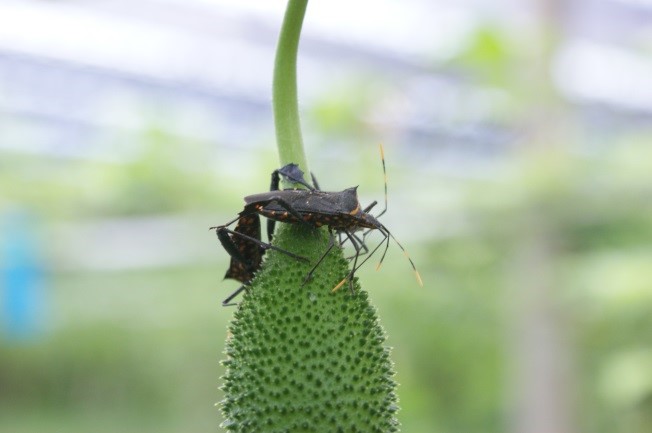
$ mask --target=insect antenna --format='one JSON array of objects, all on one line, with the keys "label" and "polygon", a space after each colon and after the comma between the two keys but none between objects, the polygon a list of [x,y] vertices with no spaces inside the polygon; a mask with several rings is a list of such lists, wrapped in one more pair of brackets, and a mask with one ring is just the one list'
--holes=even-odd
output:
[{"label": "insect antenna", "polygon": [[383,171],[384,183],[384,209],[377,215],[374,217],[378,218],[384,214],[387,210],[388,204],[388,187],[386,167],[384,153],[384,149],[381,142],[380,147],[381,158]]},{"label": "insect antenna", "polygon": [[[382,264],[388,250],[390,242],[390,238],[398,245],[409,262],[415,274],[415,278],[420,286],[423,287],[423,281],[413,261],[406,250],[402,245],[389,231],[385,226],[381,225],[379,229],[385,238],[358,264],[354,268],[349,274],[332,289],[333,293],[343,286],[346,281],[354,275],[356,271],[362,267],[375,253],[384,243],[386,245],[380,260],[375,270],[379,270]],[[359,251],[356,256],[356,258],[359,254]]]},{"label": "insect antenna", "polygon": [[[381,157],[382,167],[383,171],[384,185],[384,209],[374,217],[377,219],[387,212],[388,204],[388,187],[386,167],[385,159],[384,154],[384,149],[382,143],[380,143],[379,146]],[[375,201],[368,206],[364,210],[365,214],[366,213],[370,212],[373,207],[378,203]],[[367,236],[373,229],[368,229],[363,234],[363,242]]]},{"label": "insect antenna", "polygon": [[400,248],[412,267],[416,277],[417,281],[422,288],[423,286],[423,282],[419,273],[413,261],[409,255],[407,251],[402,245],[386,227],[382,225],[382,230],[384,230],[385,234],[387,240],[386,245],[380,260],[377,266],[376,265],[376,270],[379,270],[382,265],[384,259],[388,249],[389,245],[389,238],[391,238]]},{"label": "insect antenna", "polygon": [[[355,236],[353,237],[349,236],[339,243],[341,245],[349,239],[355,244],[354,237],[360,241],[362,248],[357,248],[354,258],[353,270],[330,291],[335,292],[346,283],[346,281],[352,279],[356,271],[362,267],[376,252],[384,243],[385,246],[376,270],[379,270],[382,265],[390,244],[390,237],[397,244],[409,262],[415,274],[416,279],[419,285],[423,288],[423,281],[413,261],[406,250],[384,225],[377,223],[380,225],[368,229],[363,232],[361,240]],[[384,214],[385,214],[388,208],[388,194],[386,165],[384,154],[384,149],[381,142],[379,146],[380,150],[384,180],[384,209],[373,218],[377,219]],[[369,253],[365,245],[367,235],[377,228],[384,236],[383,240],[372,250]],[[378,202],[374,201],[364,209],[363,213],[369,213]],[[362,249],[369,254],[359,263],[356,262],[361,253]]]}]

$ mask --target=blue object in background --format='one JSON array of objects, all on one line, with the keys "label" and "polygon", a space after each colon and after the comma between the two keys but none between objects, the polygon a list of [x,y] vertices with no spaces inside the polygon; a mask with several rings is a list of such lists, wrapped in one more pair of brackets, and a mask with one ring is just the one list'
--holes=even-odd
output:
[{"label": "blue object in background", "polygon": [[1,312],[0,330],[9,340],[18,341],[28,340],[37,336],[42,330],[41,326],[44,302],[43,267],[40,257],[39,245],[36,234],[36,224],[27,212],[15,212],[5,216],[0,227],[0,296],[2,300],[0,304]]}]

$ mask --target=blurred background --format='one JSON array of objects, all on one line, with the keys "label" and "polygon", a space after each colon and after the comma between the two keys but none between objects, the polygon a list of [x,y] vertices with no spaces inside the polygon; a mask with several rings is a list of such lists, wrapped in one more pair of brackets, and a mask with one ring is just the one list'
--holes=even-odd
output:
[{"label": "blurred background", "polygon": [[[652,0],[403,0],[328,0],[309,4],[300,51],[299,84],[306,148],[311,168],[325,190],[339,190],[358,184],[363,204],[383,199],[383,181],[378,144],[385,144],[390,208],[382,220],[411,252],[426,285],[419,289],[406,261],[394,247],[378,273],[371,264],[359,273],[387,331],[397,371],[403,432],[650,433],[652,424]],[[229,259],[207,227],[229,221],[242,206],[242,196],[266,190],[277,161],[270,104],[273,55],[285,4],[282,0],[56,0],[0,1],[0,432],[217,432],[221,417],[217,408],[226,326],[235,310],[219,304],[239,284],[222,280]]]}]

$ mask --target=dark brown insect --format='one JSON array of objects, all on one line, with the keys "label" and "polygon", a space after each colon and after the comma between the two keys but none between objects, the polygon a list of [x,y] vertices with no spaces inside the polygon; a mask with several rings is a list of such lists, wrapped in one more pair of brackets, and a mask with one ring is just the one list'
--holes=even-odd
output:
[{"label": "dark brown insect", "polygon": [[[301,171],[294,163],[275,171],[272,175],[272,191],[256,194],[245,197],[245,207],[236,219],[222,226],[214,227],[222,244],[232,258],[231,268],[242,266],[232,261],[254,263],[244,254],[240,253],[240,246],[247,251],[253,250],[253,244],[263,249],[260,258],[265,250],[271,248],[298,259],[304,259],[288,251],[282,250],[268,243],[261,242],[258,230],[258,236],[245,234],[243,229],[232,231],[227,227],[234,222],[243,220],[252,217],[265,216],[268,220],[268,235],[271,239],[275,221],[296,224],[302,224],[313,228],[327,226],[331,235],[328,248],[307,275],[305,281],[309,280],[316,269],[336,244],[334,234],[346,237],[339,245],[349,240],[355,249],[352,270],[332,291],[337,290],[348,280],[351,288],[354,274],[384,243],[385,247],[378,266],[380,267],[387,251],[391,237],[404,253],[412,266],[419,284],[423,285],[416,267],[404,248],[391,233],[377,218],[387,211],[387,184],[385,180],[385,208],[375,217],[368,212],[376,205],[376,201],[363,209],[358,201],[357,186],[337,192],[327,192],[316,189],[305,182]],[[364,237],[370,230],[377,230],[385,237],[358,266],[358,258],[369,251],[364,241]],[[293,181],[304,185],[310,189],[294,189],[278,190],[279,176],[284,176]],[[355,232],[367,229],[361,240]],[[385,178],[386,174],[383,151],[381,145],[381,153]],[[254,259],[258,256],[252,253]],[[252,267],[252,272],[258,268]]]},{"label": "dark brown insect", "polygon": [[[235,235],[230,237],[230,241],[238,252],[231,255],[230,265],[225,274],[224,279],[234,279],[243,283],[250,281],[253,277],[255,272],[259,269],[265,249],[258,244],[244,237]],[[260,220],[257,215],[247,215],[239,219],[234,232],[240,234],[260,240],[261,233]]]},{"label": "dark brown insect", "polygon": [[[267,243],[261,242],[261,228],[259,214],[241,212],[238,218],[223,226],[210,228],[215,230],[222,245],[231,257],[229,266],[223,278],[238,280],[243,284],[221,303],[225,306],[235,305],[230,302],[243,291],[261,266],[263,256],[266,250],[272,248],[285,253],[299,260],[306,260],[287,251],[274,247]],[[295,164],[290,164],[273,172],[270,189],[277,190],[280,182],[281,175],[295,182],[309,186],[303,178],[303,174]],[[268,236],[271,242],[274,226],[270,226],[268,221]],[[237,225],[233,231],[225,228],[237,220]]]}]

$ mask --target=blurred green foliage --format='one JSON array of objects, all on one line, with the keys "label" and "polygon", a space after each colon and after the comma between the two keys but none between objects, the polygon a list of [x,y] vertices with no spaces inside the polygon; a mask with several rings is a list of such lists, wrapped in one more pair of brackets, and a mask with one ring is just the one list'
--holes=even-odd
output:
[{"label": "blurred green foliage", "polygon": [[153,126],[143,132],[141,138],[133,145],[132,154],[116,160],[109,158],[94,160],[3,152],[0,161],[0,210],[19,205],[50,219],[77,217],[142,215],[156,213],[175,213],[187,211],[205,211],[218,209],[226,203],[240,205],[241,197],[225,186],[232,181],[222,173],[215,161],[220,159],[211,143],[189,140],[185,137],[178,137],[160,127]]},{"label": "blurred green foliage", "polygon": [[0,345],[0,430],[16,432],[95,431],[181,431],[214,429],[219,414],[212,404],[218,399],[217,383],[220,372],[220,343],[225,339],[227,310],[218,309],[220,293],[215,290],[215,276],[213,268],[123,273],[59,274],[52,281],[52,314],[49,331],[38,340]]},{"label": "blurred green foliage", "polygon": [[[359,273],[366,287],[375,287],[370,295],[387,330],[397,368],[403,432],[504,432],[508,413],[506,384],[510,382],[510,369],[508,329],[513,305],[507,285],[510,276],[521,233],[543,219],[558,240],[553,260],[557,275],[556,301],[569,321],[580,407],[578,416],[587,431],[644,433],[651,429],[652,285],[652,219],[649,160],[633,140],[600,159],[558,158],[556,163],[534,168],[528,160],[513,160],[509,175],[490,183],[467,182],[455,218],[467,221],[463,228],[447,236],[409,244],[427,287],[419,290],[399,252],[391,251],[380,273],[367,266]],[[182,431],[214,429],[220,414],[211,404],[219,400],[220,354],[227,322],[233,310],[219,307],[219,302],[235,284],[218,282],[226,265],[223,255],[216,267],[109,273],[61,273],[53,275],[51,330],[39,340],[20,345],[2,344],[0,350],[0,430],[19,432],[87,431],[99,419],[107,431]],[[161,200],[149,202],[155,210],[170,210]],[[121,209],[126,213],[137,211],[126,204]],[[156,174],[142,176],[155,184]]]},{"label": "blurred green foliage", "polygon": [[[442,178],[430,172],[390,160],[390,195],[414,204],[414,208],[390,209],[389,215],[424,213],[422,223],[443,225],[447,229],[435,236],[420,234],[429,227],[390,226],[395,233],[411,232],[418,241],[405,242],[423,277],[425,289],[418,289],[401,254],[391,250],[380,273],[367,266],[359,272],[387,331],[396,366],[401,410],[398,415],[405,432],[506,432],[510,414],[508,386],[513,382],[509,330],[513,324],[514,292],[507,288],[514,275],[528,271],[514,267],[521,241],[543,224],[555,247],[550,266],[555,272],[554,301],[566,320],[565,336],[571,341],[578,405],[576,415],[584,431],[599,433],[649,433],[652,429],[652,152],[650,132],[604,140],[609,144],[590,152],[572,141],[548,155],[505,156],[493,179]],[[213,403],[220,399],[221,351],[232,310],[219,307],[220,302],[237,284],[220,280],[226,267],[226,255],[216,253],[215,266],[110,272],[54,272],[51,277],[49,330],[39,341],[0,344],[0,431],[20,433],[74,431],[172,432],[213,431],[221,420]],[[68,159],[4,152],[0,156],[0,211],[18,204],[43,216],[46,221],[157,214],[235,212],[241,205],[243,192],[257,192],[268,185],[268,170],[276,156],[263,150],[243,162],[233,150],[207,143],[186,141],[154,125],[133,146],[133,153],[116,162]],[[367,121],[391,87],[371,81],[352,80],[309,108],[308,124],[322,134],[315,142],[328,142],[332,161],[310,161],[323,187],[330,190],[359,183],[382,194],[378,160],[371,146],[351,146],[346,137],[375,143],[374,128]],[[482,83],[510,90],[513,69],[521,54],[502,30],[487,27],[477,32],[450,64]],[[523,101],[511,102],[501,120],[523,110]],[[217,242],[207,233],[207,244]]]},{"label": "blurred green foliage", "polygon": [[505,87],[509,86],[508,80],[516,64],[517,50],[506,32],[499,27],[491,26],[483,26],[473,32],[464,46],[451,62],[452,66],[460,69],[463,73],[472,75],[475,80],[496,86]]}]

